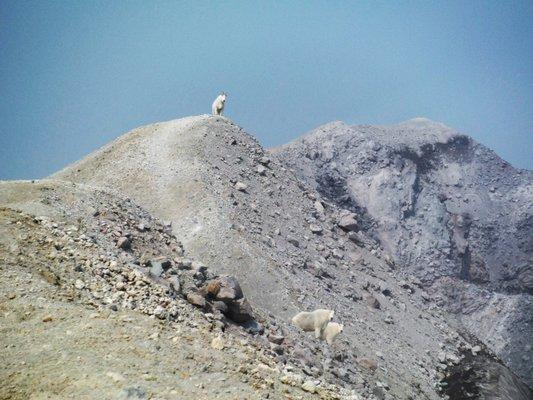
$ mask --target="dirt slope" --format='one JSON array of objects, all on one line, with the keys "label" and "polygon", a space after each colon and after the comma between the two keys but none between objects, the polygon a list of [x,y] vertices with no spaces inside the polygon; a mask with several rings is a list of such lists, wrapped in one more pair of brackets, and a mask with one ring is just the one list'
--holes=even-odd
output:
[{"label": "dirt slope", "polygon": [[[347,213],[333,204],[323,200],[318,192],[297,178],[281,164],[270,157],[253,138],[229,120],[221,117],[199,116],[151,125],[134,130],[77,163],[55,174],[52,178],[102,188],[132,199],[157,217],[170,222],[174,233],[183,244],[186,252],[218,273],[229,273],[237,277],[254,309],[266,316],[261,322],[267,337],[272,331],[285,337],[282,347],[271,346],[279,362],[298,362],[310,376],[322,377],[347,388],[353,388],[367,398],[440,398],[445,390],[446,368],[456,362],[461,366],[460,352],[472,345],[453,328],[453,321],[441,312],[431,296],[422,289],[419,281],[394,267],[377,241],[357,229],[338,225]],[[336,321],[344,323],[345,329],[332,350],[298,331],[287,322],[297,311],[314,309],[320,307],[335,309]]]}]

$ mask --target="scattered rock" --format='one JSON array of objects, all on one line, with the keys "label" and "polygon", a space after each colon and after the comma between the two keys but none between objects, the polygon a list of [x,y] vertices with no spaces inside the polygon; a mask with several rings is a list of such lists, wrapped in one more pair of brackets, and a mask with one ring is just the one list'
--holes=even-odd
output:
[{"label": "scattered rock", "polygon": [[163,267],[161,262],[153,261],[150,262],[151,266],[149,271],[152,276],[156,277],[160,277],[163,273],[164,272]]}]

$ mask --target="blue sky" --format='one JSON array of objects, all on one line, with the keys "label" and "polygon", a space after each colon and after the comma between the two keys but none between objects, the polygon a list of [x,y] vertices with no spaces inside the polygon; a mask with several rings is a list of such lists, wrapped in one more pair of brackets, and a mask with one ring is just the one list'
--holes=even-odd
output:
[{"label": "blue sky", "polygon": [[353,124],[389,124],[420,116],[442,122],[474,137],[517,167],[533,169],[533,1],[396,1],[392,2],[289,1],[285,2],[221,1],[206,2],[150,1],[28,1],[0,0],[0,179],[41,178],[80,158],[127,131],[144,124],[210,112],[211,102],[221,89],[229,92],[226,114],[267,146],[282,144],[323,123],[338,119]]}]

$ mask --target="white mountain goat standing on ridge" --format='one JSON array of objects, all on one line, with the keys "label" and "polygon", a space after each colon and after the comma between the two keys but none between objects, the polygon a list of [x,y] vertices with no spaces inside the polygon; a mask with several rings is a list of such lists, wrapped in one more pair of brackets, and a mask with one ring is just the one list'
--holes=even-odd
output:
[{"label": "white mountain goat standing on ridge", "polygon": [[223,91],[215,100],[212,105],[212,114],[215,115],[222,115],[226,99],[227,94]]}]

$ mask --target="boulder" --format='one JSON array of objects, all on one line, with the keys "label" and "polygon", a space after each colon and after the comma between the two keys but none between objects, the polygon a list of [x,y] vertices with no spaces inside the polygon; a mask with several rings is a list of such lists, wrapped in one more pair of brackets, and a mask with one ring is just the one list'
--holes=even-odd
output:
[{"label": "boulder", "polygon": [[248,301],[244,298],[239,298],[241,299],[227,303],[228,309],[226,314],[228,318],[229,318],[235,322],[239,323],[243,323],[249,321],[253,319],[253,312],[251,306]]}]

